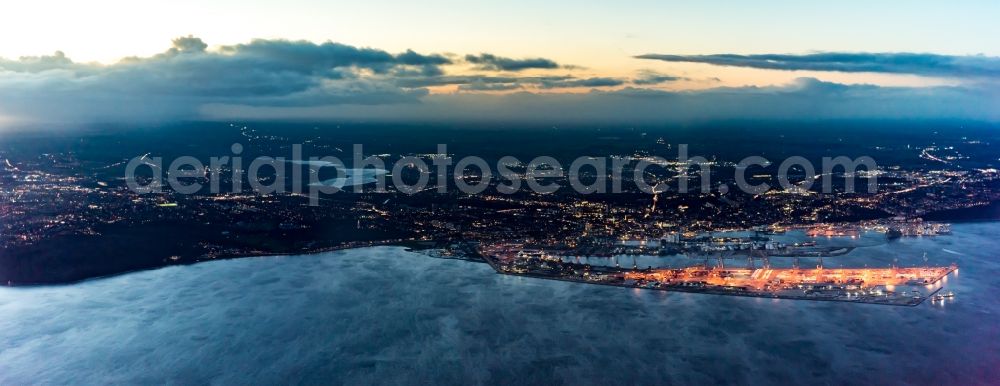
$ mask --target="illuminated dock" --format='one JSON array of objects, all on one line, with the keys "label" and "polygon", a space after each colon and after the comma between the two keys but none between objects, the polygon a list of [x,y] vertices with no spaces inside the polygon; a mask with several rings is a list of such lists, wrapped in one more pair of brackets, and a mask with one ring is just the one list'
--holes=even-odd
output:
[{"label": "illuminated dock", "polygon": [[630,269],[565,262],[559,257],[536,250],[522,250],[508,246],[484,247],[479,252],[498,273],[595,284],[673,291],[789,299],[838,301],[877,304],[916,306],[940,290],[943,279],[956,270],[958,266],[894,268],[839,268],[831,269],[819,267],[810,269],[788,268],[726,268],[704,265],[675,268]]}]

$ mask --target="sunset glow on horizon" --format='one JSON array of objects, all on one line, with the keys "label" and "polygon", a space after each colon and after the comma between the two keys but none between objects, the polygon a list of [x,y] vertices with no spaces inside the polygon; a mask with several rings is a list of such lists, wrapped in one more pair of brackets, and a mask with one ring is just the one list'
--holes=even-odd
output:
[{"label": "sunset glow on horizon", "polygon": [[[770,1],[752,5],[728,1],[685,3],[638,1],[612,5],[588,1],[564,7],[520,1],[487,5],[450,1],[415,4],[399,1],[330,3],[307,0],[238,2],[156,1],[140,4],[119,0],[82,3],[47,0],[6,6],[0,18],[0,34],[17,37],[0,46],[0,84],[13,100],[0,106],[0,113],[32,122],[55,118],[38,112],[39,104],[77,101],[76,89],[107,88],[107,98],[124,101],[174,94],[164,106],[128,110],[129,119],[143,121],[196,116],[206,111],[234,111],[254,107],[286,110],[277,116],[294,118],[299,111],[322,107],[334,112],[348,105],[376,106],[375,116],[395,116],[414,109],[406,104],[454,95],[504,96],[525,94],[603,97],[640,94],[700,99],[698,106],[716,105],[721,94],[804,92],[802,87],[846,87],[860,93],[892,93],[893,97],[870,95],[871,100],[892,100],[890,108],[841,107],[824,109],[823,114],[848,117],[878,116],[880,110],[895,114],[995,120],[993,91],[1000,76],[1000,46],[994,41],[1000,30],[993,19],[1000,11],[997,2],[965,1],[963,5],[926,2],[900,4],[855,2],[808,5],[785,1]],[[250,79],[229,79],[211,74],[227,62],[242,63],[247,71],[277,71]],[[61,119],[119,119],[122,111],[105,103]],[[384,55],[377,64],[339,56],[341,48],[360,55]],[[181,89],[192,80],[212,90]],[[538,110],[542,116],[564,116],[549,107]],[[955,109],[967,99],[981,105],[976,108]],[[192,43],[195,47],[178,47],[176,41]],[[421,111],[420,117],[443,112]],[[208,82],[239,82],[243,84],[212,84]],[[165,84],[145,84],[161,78]]]}]

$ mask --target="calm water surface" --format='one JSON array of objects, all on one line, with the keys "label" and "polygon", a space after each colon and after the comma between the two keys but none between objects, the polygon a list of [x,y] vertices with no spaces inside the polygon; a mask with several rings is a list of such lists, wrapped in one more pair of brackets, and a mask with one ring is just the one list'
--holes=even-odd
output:
[{"label": "calm water surface", "polygon": [[501,383],[563,384],[738,383],[986,384],[1000,382],[1000,224],[994,223],[955,225],[954,236],[905,240],[858,249],[847,256],[825,261],[828,266],[857,264],[887,265],[897,258],[902,265],[922,264],[925,251],[931,264],[959,263],[960,269],[944,286],[958,295],[952,302],[903,307],[729,297],[616,288],[497,275],[485,264],[431,258],[389,246],[308,256],[251,258],[172,267],[64,286],[0,289],[0,384],[50,384],[161,383],[190,384],[307,383],[454,384]]}]

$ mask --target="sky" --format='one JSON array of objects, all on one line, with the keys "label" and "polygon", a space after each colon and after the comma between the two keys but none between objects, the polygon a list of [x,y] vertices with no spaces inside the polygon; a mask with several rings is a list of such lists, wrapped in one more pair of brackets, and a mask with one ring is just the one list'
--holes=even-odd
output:
[{"label": "sky", "polygon": [[509,1],[486,4],[464,1],[382,1],[344,2],[305,0],[265,1],[36,1],[5,4],[0,18],[0,88],[0,126],[18,123],[145,122],[184,119],[456,119],[521,120],[554,119],[571,114],[593,120],[646,121],[727,118],[948,118],[1000,120],[997,86],[1000,78],[1000,1],[849,1],[827,2],[767,1],[670,1],[568,2]]}]

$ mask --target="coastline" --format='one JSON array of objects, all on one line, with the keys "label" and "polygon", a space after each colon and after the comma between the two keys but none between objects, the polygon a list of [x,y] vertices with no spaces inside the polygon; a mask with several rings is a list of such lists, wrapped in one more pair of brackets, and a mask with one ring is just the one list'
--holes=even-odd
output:
[{"label": "coastline", "polygon": [[187,266],[216,261],[222,261],[261,257],[288,257],[312,255],[316,255],[333,252],[376,247],[399,247],[408,248],[406,243],[411,241],[400,242],[396,241],[377,243],[370,243],[370,245],[347,245],[319,248],[298,253],[258,252],[229,255],[219,255],[212,258],[203,259],[181,260],[168,264],[143,268],[126,270],[108,274],[88,277],[76,280],[52,282],[28,282],[4,284],[0,287],[15,288],[69,286],[85,282],[115,277],[138,272],[150,271],[177,266]]},{"label": "coastline", "polygon": [[[123,270],[105,274],[85,277],[73,280],[57,281],[12,282],[4,283],[0,286],[11,288],[59,286],[67,286],[89,281],[119,276],[137,272],[148,271],[174,266],[187,266],[206,262],[258,257],[281,257],[311,255],[316,255],[324,253],[383,246],[406,248],[407,251],[416,252],[427,250],[439,249],[437,245],[457,241],[452,239],[434,240],[412,239],[397,239],[377,241],[355,241],[338,245],[292,252],[266,252],[260,251],[235,254],[222,254],[209,258],[182,259],[165,264],[152,265],[147,267]],[[488,259],[483,259],[479,256],[483,261],[479,261],[475,258],[434,256],[424,253],[420,253],[431,258],[461,260],[476,262],[488,262]],[[1000,223],[1000,219],[985,219],[972,221],[954,221],[957,224]],[[529,275],[517,275],[519,276],[534,277]],[[545,276],[540,279],[550,279]],[[725,293],[719,295],[734,295]],[[582,284],[596,284],[587,282]]]}]

